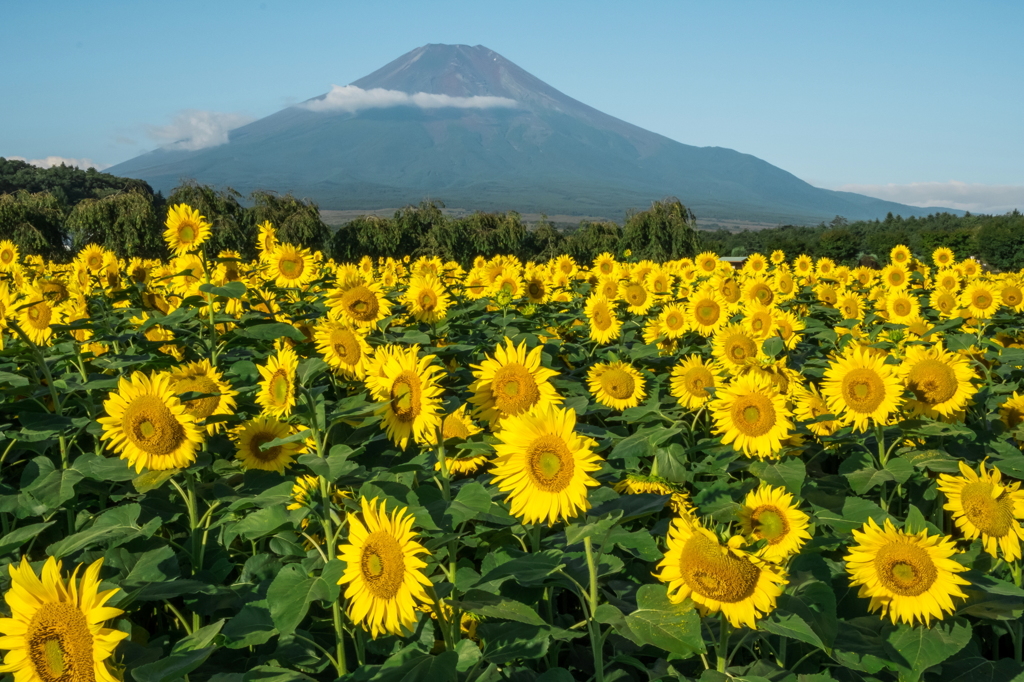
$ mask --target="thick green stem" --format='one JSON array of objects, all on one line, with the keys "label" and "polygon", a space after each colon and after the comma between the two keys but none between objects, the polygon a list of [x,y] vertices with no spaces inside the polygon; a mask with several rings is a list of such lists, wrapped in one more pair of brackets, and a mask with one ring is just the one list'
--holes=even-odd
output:
[{"label": "thick green stem", "polygon": [[720,635],[719,642],[716,648],[716,671],[723,673],[726,671],[728,657],[728,647],[731,628],[723,613],[720,622]]},{"label": "thick green stem", "polygon": [[601,637],[600,626],[595,619],[596,613],[599,603],[599,592],[597,566],[592,545],[591,537],[589,535],[584,538],[584,543],[589,575],[589,588],[588,601],[589,605],[588,624],[588,631],[590,636],[594,661],[596,682],[604,682],[603,638]]}]

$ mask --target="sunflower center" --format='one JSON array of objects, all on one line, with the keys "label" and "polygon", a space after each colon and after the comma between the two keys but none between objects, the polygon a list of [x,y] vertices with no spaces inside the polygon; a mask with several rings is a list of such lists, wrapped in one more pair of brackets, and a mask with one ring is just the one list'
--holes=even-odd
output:
[{"label": "sunflower center", "polygon": [[687,374],[685,384],[689,392],[695,396],[703,398],[709,395],[706,387],[714,385],[714,379],[711,373],[705,368],[693,368]]},{"label": "sunflower center", "polygon": [[918,400],[929,405],[936,405],[951,399],[957,391],[958,383],[954,370],[947,364],[937,359],[926,359],[915,364],[908,375],[907,384]]},{"label": "sunflower center", "polygon": [[166,455],[174,451],[186,441],[186,435],[182,426],[168,407],[160,398],[154,395],[142,395],[133,399],[126,407],[122,419],[122,427],[126,435],[136,447],[150,455]]},{"label": "sunflower center", "polygon": [[669,330],[676,331],[682,327],[684,321],[682,315],[676,311],[672,311],[666,316],[665,325]]},{"label": "sunflower center", "polygon": [[545,434],[535,439],[528,447],[526,456],[528,473],[536,486],[547,492],[556,493],[565,489],[572,480],[574,471],[574,459],[571,452],[562,438],[554,434]]},{"label": "sunflower center", "polygon": [[348,312],[350,316],[361,322],[371,322],[375,320],[379,310],[379,305],[375,294],[364,285],[359,285],[345,292],[341,299],[341,304]]},{"label": "sunflower center", "polygon": [[607,330],[611,325],[612,321],[610,316],[605,308],[603,306],[595,308],[592,319],[594,325],[598,330],[603,331]]},{"label": "sunflower center", "polygon": [[617,367],[613,367],[604,372],[600,377],[601,386],[604,392],[608,394],[612,397],[619,400],[630,398],[634,395],[635,387],[635,382],[634,377],[624,370]]},{"label": "sunflower center", "polygon": [[878,549],[874,561],[879,581],[887,590],[902,596],[917,596],[927,591],[937,579],[937,570],[933,561],[925,549],[917,545],[906,542],[892,541]]},{"label": "sunflower center", "polygon": [[391,399],[391,408],[397,418],[403,422],[413,422],[418,415],[421,407],[419,379],[413,370],[405,370],[393,380],[390,393]]},{"label": "sunflower center", "polygon": [[336,355],[344,361],[350,364],[355,364],[361,356],[361,349],[353,331],[346,329],[337,329],[332,332],[331,339],[331,347]]},{"label": "sunflower center", "polygon": [[842,392],[846,403],[853,411],[861,413],[873,413],[883,402],[885,395],[884,385],[882,379],[877,372],[869,368],[856,368],[849,371],[843,379],[842,386]]},{"label": "sunflower center", "polygon": [[27,309],[27,317],[30,324],[33,328],[41,330],[46,329],[49,325],[52,318],[52,309],[50,305],[44,301],[40,301]]},{"label": "sunflower center", "polygon": [[752,293],[753,298],[765,305],[769,305],[774,299],[774,295],[770,288],[763,284],[758,284],[753,288]]},{"label": "sunflower center", "polygon": [[433,291],[428,289],[421,292],[419,298],[419,306],[425,311],[433,311],[437,303],[437,298]]},{"label": "sunflower center", "polygon": [[272,376],[269,382],[269,391],[273,401],[277,405],[283,405],[288,401],[291,385],[288,371],[283,368],[279,368]]},{"label": "sunflower center", "polygon": [[967,483],[961,491],[961,502],[965,515],[971,523],[983,533],[993,537],[1002,538],[1009,534],[1014,523],[1013,506],[1013,498],[1005,491],[995,498],[992,497],[993,485],[987,482]]},{"label": "sunflower center", "polygon": [[279,259],[278,266],[280,273],[289,279],[295,279],[302,275],[304,268],[304,264],[303,259],[295,255],[289,255]]},{"label": "sunflower center", "polygon": [[261,431],[252,436],[250,443],[250,454],[255,458],[264,462],[275,462],[281,453],[282,449],[282,445],[276,445],[262,450],[262,446],[266,443],[276,440],[279,436],[273,432]]},{"label": "sunflower center", "polygon": [[196,231],[193,225],[187,223],[180,226],[178,233],[179,240],[184,244],[189,244],[195,240],[196,236]]},{"label": "sunflower center", "polygon": [[[188,392],[211,394],[219,394],[222,390],[213,380],[206,376],[200,376],[178,381],[175,386],[175,392],[180,394]],[[220,401],[220,396],[212,395],[210,397],[193,399],[185,402],[186,411],[198,419],[204,419],[213,414]]]},{"label": "sunflower center", "polygon": [[749,358],[756,356],[757,350],[756,342],[744,335],[736,335],[729,338],[726,345],[726,355],[734,364],[742,364]]},{"label": "sunflower center", "polygon": [[897,298],[893,304],[893,310],[899,317],[904,317],[910,314],[912,310],[912,306],[909,300],[905,298]]},{"label": "sunflower center", "polygon": [[444,439],[456,438],[464,440],[468,439],[470,435],[469,430],[464,422],[457,416],[452,414],[445,417],[442,424],[442,435]]},{"label": "sunflower center", "polygon": [[42,605],[28,625],[25,637],[28,645],[28,656],[37,678],[43,682],[74,682],[94,679],[93,638],[84,614],[73,603],[51,602]]},{"label": "sunflower center", "polygon": [[647,291],[640,284],[631,284],[626,287],[625,294],[625,298],[632,307],[642,306],[647,301]]},{"label": "sunflower center", "polygon": [[9,249],[3,249],[0,253],[0,260],[5,264],[9,264],[13,262],[14,256],[13,251]]},{"label": "sunflower center", "polygon": [[517,362],[512,362],[501,367],[495,374],[493,385],[497,408],[505,415],[516,415],[532,407],[540,398],[539,388],[532,374],[521,364]]},{"label": "sunflower center", "polygon": [[383,530],[377,530],[370,534],[364,542],[360,564],[362,577],[370,593],[378,599],[391,600],[395,598],[404,582],[405,572],[405,561],[401,546],[391,534]]},{"label": "sunflower center", "polygon": [[759,437],[769,432],[775,424],[776,420],[775,408],[769,397],[756,393],[750,393],[739,397],[735,400],[731,412],[735,426],[743,434],[750,437]]},{"label": "sunflower center", "polygon": [[720,544],[702,533],[696,533],[684,544],[680,557],[680,571],[687,585],[694,591],[706,598],[725,603],[735,603],[751,597],[754,593],[760,574],[760,569],[748,560],[724,549]]},{"label": "sunflower center", "polygon": [[751,516],[755,524],[755,535],[773,545],[782,541],[788,535],[790,527],[785,515],[777,507],[763,506],[755,510]]},{"label": "sunflower center", "polygon": [[527,288],[529,296],[534,299],[542,298],[544,293],[544,288],[542,283],[533,279],[528,284]]},{"label": "sunflower center", "polygon": [[721,286],[720,292],[725,299],[730,303],[734,303],[739,300],[741,293],[739,287],[733,279],[726,280]]}]

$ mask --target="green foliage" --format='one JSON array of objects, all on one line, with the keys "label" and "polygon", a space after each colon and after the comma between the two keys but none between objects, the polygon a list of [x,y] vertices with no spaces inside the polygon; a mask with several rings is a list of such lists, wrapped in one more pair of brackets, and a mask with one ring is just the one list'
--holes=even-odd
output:
[{"label": "green foliage", "polygon": [[[230,188],[218,190],[192,181],[188,181],[174,189],[167,199],[166,203],[168,207],[184,203],[201,213],[212,226],[210,239],[206,246],[208,252],[215,255],[224,250],[236,251],[244,258],[250,259],[256,256],[256,233],[255,224],[239,201],[242,195]],[[164,214],[160,223],[160,229],[163,229]]]},{"label": "green foliage", "polygon": [[151,198],[134,191],[105,196],[101,199],[84,199],[72,209],[67,219],[66,226],[73,240],[73,247],[77,250],[93,242],[113,252],[122,258],[140,257],[145,258],[158,258],[167,256],[167,248],[162,236],[161,217],[156,214]]},{"label": "green foliage", "polygon": [[677,199],[670,198],[662,201],[653,203],[650,209],[633,214],[627,219],[620,245],[622,251],[631,250],[634,258],[661,261],[695,256],[699,246],[699,239],[695,230],[696,220],[692,212]]},{"label": "green foliage", "polygon": [[329,227],[321,219],[318,206],[310,200],[300,200],[289,193],[283,196],[267,191],[255,191],[248,197],[254,204],[248,212],[249,225],[258,225],[265,221],[270,221],[275,228],[278,241],[298,245],[312,250],[325,251],[331,238]]},{"label": "green foliage", "polygon": [[67,249],[67,232],[64,224],[65,216],[64,207],[56,197],[45,192],[31,193],[25,190],[19,190],[12,194],[0,194],[0,239],[12,240],[23,254],[39,255],[51,260],[61,262],[67,259],[70,253]]},{"label": "green foliage", "polygon": [[82,170],[62,164],[46,169],[39,168],[22,161],[6,159],[0,156],[0,194],[12,194],[20,190],[36,193],[45,192],[51,194],[63,205],[72,206],[85,199],[97,199],[115,193],[134,191],[153,199],[155,194],[149,184],[138,179],[123,178],[100,172],[93,168]]}]

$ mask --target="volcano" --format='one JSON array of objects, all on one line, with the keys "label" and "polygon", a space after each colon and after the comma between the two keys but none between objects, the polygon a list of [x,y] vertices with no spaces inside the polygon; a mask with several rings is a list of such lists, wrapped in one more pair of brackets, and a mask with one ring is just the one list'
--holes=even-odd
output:
[{"label": "volcano", "polygon": [[565,95],[486,47],[432,44],[417,48],[361,79],[231,131],[226,143],[195,150],[172,144],[114,166],[105,172],[144,180],[166,193],[186,178],[247,193],[260,188],[314,199],[322,209],[383,209],[440,198],[449,208],[595,216],[621,221],[628,211],[647,208],[652,201],[674,195],[691,208],[702,222],[712,219],[807,224],[841,215],[849,219],[884,218],[886,214],[923,215],[947,209],[912,207],[855,194],[816,188],[785,171],[751,155],[724,148],[690,146],[614,118]]}]

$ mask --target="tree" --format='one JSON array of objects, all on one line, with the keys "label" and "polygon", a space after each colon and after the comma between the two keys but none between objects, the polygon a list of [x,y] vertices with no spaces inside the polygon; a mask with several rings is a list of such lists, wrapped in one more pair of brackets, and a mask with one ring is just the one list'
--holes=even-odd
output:
[{"label": "tree", "polygon": [[620,246],[621,250],[631,250],[635,258],[648,259],[659,261],[695,256],[699,246],[699,238],[695,231],[696,221],[693,213],[676,198],[668,198],[662,201],[653,202],[650,209],[631,215],[627,220]]},{"label": "tree", "polygon": [[[223,250],[237,251],[243,258],[252,259],[256,257],[256,230],[246,210],[240,203],[241,194],[230,188],[216,190],[212,187],[192,181],[187,181],[173,190],[166,202],[169,207],[183,203],[200,212],[212,226],[210,239],[206,247],[209,254],[215,256]],[[160,225],[163,226],[166,215],[159,215]]]},{"label": "tree", "polygon": [[592,222],[584,220],[580,222],[579,227],[565,240],[565,251],[579,263],[591,263],[601,254],[607,252],[616,255],[620,255],[619,246],[623,234],[620,226],[613,222]]},{"label": "tree", "polygon": [[997,270],[1006,271],[1024,269],[1024,217],[1009,215],[993,216],[977,230],[977,253],[984,263]]},{"label": "tree", "polygon": [[101,199],[85,199],[75,206],[68,217],[66,225],[76,251],[92,242],[116,253],[121,258],[141,257],[146,258],[166,258],[167,248],[162,236],[161,222],[154,209],[152,197],[135,191],[108,195]]},{"label": "tree", "polygon": [[38,255],[50,260],[61,262],[68,260],[71,254],[68,248],[68,236],[64,225],[65,217],[64,206],[56,197],[47,192],[31,193],[25,190],[19,190],[11,194],[0,194],[0,239],[12,240],[22,254]]},{"label": "tree", "polygon": [[248,224],[255,226],[267,221],[271,222],[275,229],[278,241],[297,245],[314,250],[323,251],[327,249],[331,236],[330,229],[322,220],[318,205],[310,200],[300,200],[289,193],[282,196],[269,191],[254,191],[249,197],[255,205],[248,211]]}]

